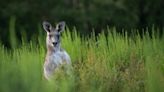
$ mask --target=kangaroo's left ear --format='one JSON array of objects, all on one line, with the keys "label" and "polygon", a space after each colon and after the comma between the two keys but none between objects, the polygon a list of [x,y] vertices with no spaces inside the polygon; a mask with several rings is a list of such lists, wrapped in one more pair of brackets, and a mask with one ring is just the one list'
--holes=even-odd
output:
[{"label": "kangaroo's left ear", "polygon": [[61,22],[59,22],[56,26],[57,31],[60,32],[64,31],[65,27],[65,22],[63,21]]}]

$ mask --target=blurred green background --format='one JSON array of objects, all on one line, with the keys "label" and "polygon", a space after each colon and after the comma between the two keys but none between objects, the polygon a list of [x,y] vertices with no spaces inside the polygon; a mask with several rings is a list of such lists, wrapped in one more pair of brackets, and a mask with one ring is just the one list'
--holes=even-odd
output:
[{"label": "blurred green background", "polygon": [[13,17],[15,18],[16,36],[21,39],[22,34],[26,33],[29,40],[31,38],[30,37],[38,35],[38,26],[41,26],[41,24],[43,20],[47,20],[54,24],[58,22],[63,20],[66,21],[67,25],[71,30],[75,26],[81,34],[86,34],[90,33],[94,29],[96,33],[96,34],[102,31],[101,30],[107,27],[107,25],[110,27],[116,27],[120,32],[122,28],[123,29],[140,29],[140,34],[141,32],[142,34],[141,29],[154,26],[160,30],[160,32],[164,31],[162,29],[164,25],[164,1],[162,0],[1,0],[0,3],[0,39],[7,47],[8,45],[8,40],[6,40],[9,33],[9,22],[12,16]]},{"label": "blurred green background", "polygon": [[[164,92],[164,31],[164,1],[160,0],[0,0],[0,92]],[[43,67],[46,51],[46,42],[45,44],[46,33],[42,27],[42,21],[48,20],[53,26],[60,21],[66,21],[67,26],[65,31],[62,34],[61,46],[69,53],[72,63],[72,70],[70,75],[66,75],[63,70],[57,73],[53,80],[48,82],[43,75]]]}]

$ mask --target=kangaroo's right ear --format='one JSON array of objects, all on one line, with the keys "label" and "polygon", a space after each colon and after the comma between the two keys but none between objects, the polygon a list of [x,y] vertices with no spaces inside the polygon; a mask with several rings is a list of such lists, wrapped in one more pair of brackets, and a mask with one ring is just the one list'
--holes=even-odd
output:
[{"label": "kangaroo's right ear", "polygon": [[44,20],[42,24],[43,26],[43,27],[46,32],[50,32],[52,28],[51,24],[49,22],[45,21]]}]

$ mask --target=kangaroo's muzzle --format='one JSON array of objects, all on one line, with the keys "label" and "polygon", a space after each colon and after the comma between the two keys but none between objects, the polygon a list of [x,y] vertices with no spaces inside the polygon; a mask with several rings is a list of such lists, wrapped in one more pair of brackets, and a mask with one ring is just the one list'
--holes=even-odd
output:
[{"label": "kangaroo's muzzle", "polygon": [[54,47],[55,46],[59,43],[57,42],[54,42],[52,43]]}]

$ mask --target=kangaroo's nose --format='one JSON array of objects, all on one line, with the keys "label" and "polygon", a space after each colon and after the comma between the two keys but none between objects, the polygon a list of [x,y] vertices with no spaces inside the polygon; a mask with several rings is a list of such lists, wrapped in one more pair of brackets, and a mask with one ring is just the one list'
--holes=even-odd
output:
[{"label": "kangaroo's nose", "polygon": [[55,42],[51,43],[55,46],[57,45],[57,42]]}]

